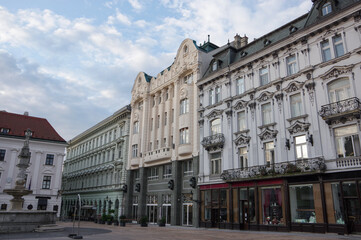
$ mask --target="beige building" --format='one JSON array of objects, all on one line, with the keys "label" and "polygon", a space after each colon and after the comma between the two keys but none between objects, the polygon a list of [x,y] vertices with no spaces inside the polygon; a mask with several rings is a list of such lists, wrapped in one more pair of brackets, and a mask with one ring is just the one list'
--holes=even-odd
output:
[{"label": "beige building", "polygon": [[186,39],[181,43],[173,64],[160,73],[156,77],[152,77],[143,72],[139,73],[134,82],[131,104],[132,108],[130,133],[129,156],[128,166],[129,172],[128,184],[129,188],[128,194],[129,202],[127,216],[135,220],[141,216],[147,216],[150,223],[156,223],[161,217],[165,218],[167,224],[178,225],[193,225],[196,214],[194,210],[194,201],[197,197],[195,188],[198,165],[199,135],[197,118],[198,110],[198,89],[195,83],[201,77],[209,63],[213,50],[219,48],[208,41],[202,46],[197,46],[194,40]]}]

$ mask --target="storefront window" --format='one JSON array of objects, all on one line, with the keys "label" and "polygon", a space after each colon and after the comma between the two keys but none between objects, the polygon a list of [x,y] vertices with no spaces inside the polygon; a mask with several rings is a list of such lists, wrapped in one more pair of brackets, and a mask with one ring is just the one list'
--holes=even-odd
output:
[{"label": "storefront window", "polygon": [[224,189],[221,189],[220,192],[220,222],[229,222],[228,205],[228,190]]},{"label": "storefront window", "polygon": [[301,223],[316,223],[317,221],[316,219],[315,208],[313,190],[313,186],[311,185],[299,185],[297,186],[290,186],[289,188],[290,200],[291,216],[291,220],[292,222]]},{"label": "storefront window", "polygon": [[249,215],[250,223],[254,223],[254,224],[256,223],[256,219],[255,202],[255,190],[254,188],[250,188],[249,191]]},{"label": "storefront window", "polygon": [[356,197],[357,195],[356,187],[356,183],[354,182],[345,182],[342,184],[343,192],[344,197]]},{"label": "storefront window", "polygon": [[325,194],[326,206],[328,221],[329,224],[343,224],[345,223],[341,206],[342,202],[341,195],[340,185],[337,181],[336,183],[326,183],[324,184]]},{"label": "storefront window", "polygon": [[275,225],[284,224],[283,212],[282,209],[282,192],[280,187],[272,187],[268,188],[262,188],[261,190],[262,202],[262,223],[266,225]]},{"label": "storefront window", "polygon": [[209,189],[208,191],[204,191],[205,199],[204,198],[205,206],[205,213],[204,220],[206,221],[210,221],[211,219],[211,192]]}]

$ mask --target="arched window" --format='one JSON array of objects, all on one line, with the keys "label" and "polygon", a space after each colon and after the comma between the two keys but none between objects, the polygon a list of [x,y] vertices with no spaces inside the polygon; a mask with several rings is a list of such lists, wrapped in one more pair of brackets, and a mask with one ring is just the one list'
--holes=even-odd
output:
[{"label": "arched window", "polygon": [[328,84],[328,92],[330,104],[331,103],[340,101],[350,98],[351,94],[350,93],[350,86],[349,79],[347,78],[343,78],[334,81]]},{"label": "arched window", "polygon": [[215,118],[212,122],[211,120],[211,135],[213,135],[221,133],[221,121],[218,117],[216,120]]}]

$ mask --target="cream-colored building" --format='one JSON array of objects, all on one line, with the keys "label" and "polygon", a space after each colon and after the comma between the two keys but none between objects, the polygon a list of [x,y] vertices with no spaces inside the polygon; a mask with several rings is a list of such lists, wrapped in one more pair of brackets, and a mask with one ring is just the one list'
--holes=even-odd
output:
[{"label": "cream-colored building", "polygon": [[141,71],[136,78],[133,86],[131,103],[132,109],[131,119],[128,170],[129,168],[128,181],[128,193],[129,202],[127,216],[135,220],[142,216],[148,216],[149,223],[156,223],[162,217],[166,218],[166,224],[179,225],[193,225],[197,210],[193,207],[197,196],[195,188],[198,166],[199,136],[197,116],[198,112],[198,89],[195,83],[202,75],[208,65],[214,51],[218,47],[208,41],[201,46],[197,46],[194,40],[186,39],[181,43],[173,64],[160,73],[156,77],[152,77]]},{"label": "cream-colored building", "polygon": [[118,217],[123,214],[125,203],[124,192],[126,192],[125,186],[126,176],[126,167],[128,156],[129,123],[131,110],[129,105],[117,111],[112,115],[70,140],[67,149],[67,155],[64,164],[63,174],[62,197],[63,201],[62,208],[62,217],[69,217],[74,212],[74,208],[79,194],[82,202],[82,210],[81,215],[84,220],[91,220],[103,214],[107,214],[114,211],[114,216]]}]

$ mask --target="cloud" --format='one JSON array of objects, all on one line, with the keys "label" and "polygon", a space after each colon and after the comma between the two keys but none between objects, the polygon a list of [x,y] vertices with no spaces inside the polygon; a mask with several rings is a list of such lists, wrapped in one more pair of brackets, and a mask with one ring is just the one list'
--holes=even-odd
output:
[{"label": "cloud", "polygon": [[138,0],[128,0],[128,1],[133,8],[137,10],[143,9],[141,8],[144,7],[140,4]]},{"label": "cloud", "polygon": [[121,13],[120,12],[117,8],[116,10],[116,15],[114,16],[109,16],[108,19],[107,23],[111,25],[118,23],[124,24],[125,25],[129,25],[127,26],[131,25],[131,22],[127,16]]}]

